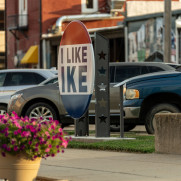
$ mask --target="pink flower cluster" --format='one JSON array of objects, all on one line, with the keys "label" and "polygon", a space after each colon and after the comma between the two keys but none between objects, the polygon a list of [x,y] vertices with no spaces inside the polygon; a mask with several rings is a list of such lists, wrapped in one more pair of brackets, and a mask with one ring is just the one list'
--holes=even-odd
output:
[{"label": "pink flower cluster", "polygon": [[65,148],[67,148],[68,144],[68,142],[72,139],[70,138],[65,138],[64,132],[63,131],[58,121],[54,120],[44,121],[40,120],[30,119],[27,117],[22,118],[18,117],[16,113],[14,111],[11,116],[7,114],[5,115],[0,115],[0,149],[3,156],[7,153],[15,155],[18,154],[22,153],[26,155],[27,157],[31,159],[35,159],[36,157],[40,157],[45,158],[49,156],[54,156],[61,151],[63,153]]}]

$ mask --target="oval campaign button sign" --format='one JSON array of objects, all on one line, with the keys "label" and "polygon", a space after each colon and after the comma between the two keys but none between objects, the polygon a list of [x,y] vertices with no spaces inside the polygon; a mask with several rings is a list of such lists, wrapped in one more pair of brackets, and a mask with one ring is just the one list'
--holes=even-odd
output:
[{"label": "oval campaign button sign", "polygon": [[82,22],[78,21],[73,21],[69,23],[65,30],[61,40],[60,45],[58,59],[58,72],[59,88],[61,97],[65,108],[69,115],[74,118],[80,118],[87,110],[90,102],[94,87],[95,68],[95,64],[93,48],[91,40],[86,28]]}]

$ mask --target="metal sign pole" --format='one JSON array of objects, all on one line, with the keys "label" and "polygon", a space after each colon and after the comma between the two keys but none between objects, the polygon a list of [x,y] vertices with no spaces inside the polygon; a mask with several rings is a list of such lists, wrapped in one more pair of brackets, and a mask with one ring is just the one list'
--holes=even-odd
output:
[{"label": "metal sign pole", "polygon": [[75,137],[78,136],[89,136],[89,115],[88,110],[82,117],[78,119],[74,119],[75,133],[74,132]]},{"label": "metal sign pole", "polygon": [[74,119],[74,130],[75,128],[74,135],[75,137],[78,136],[77,125],[78,119]]},{"label": "metal sign pole", "polygon": [[123,110],[123,85],[121,85],[120,88],[120,137],[123,138],[124,138],[124,125]]}]

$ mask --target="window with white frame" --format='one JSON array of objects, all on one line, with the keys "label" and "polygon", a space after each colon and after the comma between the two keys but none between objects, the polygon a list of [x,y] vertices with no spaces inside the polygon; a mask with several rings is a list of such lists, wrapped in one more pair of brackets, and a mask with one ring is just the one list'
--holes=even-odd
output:
[{"label": "window with white frame", "polygon": [[19,25],[20,27],[25,26],[27,26],[27,22],[28,24],[27,19],[28,9],[28,5],[27,0],[19,0]]},{"label": "window with white frame", "polygon": [[83,13],[93,13],[98,11],[98,0],[81,0],[82,12]]}]

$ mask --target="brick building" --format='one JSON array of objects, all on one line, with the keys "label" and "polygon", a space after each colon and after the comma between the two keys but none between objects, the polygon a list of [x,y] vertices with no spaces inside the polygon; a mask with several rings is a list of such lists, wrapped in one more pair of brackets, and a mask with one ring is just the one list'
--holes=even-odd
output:
[{"label": "brick building", "polygon": [[41,26],[40,19],[40,2],[36,0],[6,0],[6,13],[7,19],[6,17],[7,27],[7,68],[23,67],[24,66],[29,67],[36,66],[38,62],[38,58],[39,57],[35,56],[30,57],[29,63],[28,64],[25,62],[21,62],[22,59],[26,52],[32,48],[32,46],[37,47],[35,51],[39,52],[38,48],[40,45],[41,34],[40,33]]},{"label": "brick building", "polygon": [[7,68],[22,67],[40,67],[44,68],[57,67],[57,58],[58,50],[61,38],[67,24],[73,20],[81,20],[87,28],[94,43],[94,32],[99,32],[110,40],[111,61],[124,61],[124,30],[123,25],[124,13],[125,7],[124,9],[125,0],[73,0],[22,0],[6,0],[7,37]]},{"label": "brick building", "polygon": [[[163,61],[163,42],[159,38],[163,39],[157,30],[163,23],[164,0],[143,0],[145,1],[136,0],[56,0],[0,0],[0,13],[5,12],[2,8],[1,4],[5,3],[7,31],[6,36],[2,32],[2,27],[0,31],[1,43],[6,41],[7,49],[3,46],[6,52],[0,50],[0,65],[4,59],[6,53],[8,59],[3,63],[7,68],[22,67],[40,67],[44,68],[57,67],[57,60],[58,50],[61,38],[67,24],[73,20],[80,20],[85,24],[94,44],[94,33],[97,32],[109,39],[110,49],[110,61]],[[172,62],[176,62],[181,63],[181,54],[179,53],[181,48],[180,38],[181,26],[181,4],[180,0],[172,0],[172,41],[173,45],[172,50]],[[2,23],[2,15],[0,21]]]}]

